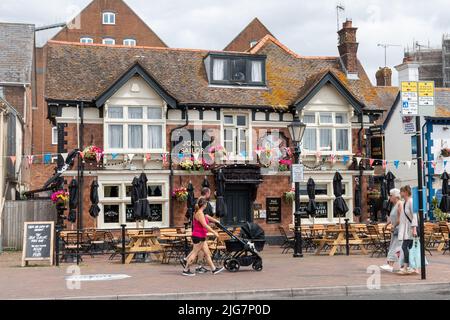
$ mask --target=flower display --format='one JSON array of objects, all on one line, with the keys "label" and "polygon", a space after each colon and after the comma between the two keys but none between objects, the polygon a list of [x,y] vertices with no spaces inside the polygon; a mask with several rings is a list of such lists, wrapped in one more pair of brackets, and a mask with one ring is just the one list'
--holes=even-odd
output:
[{"label": "flower display", "polygon": [[289,170],[291,165],[292,165],[292,161],[289,159],[282,159],[280,160],[279,161],[279,171],[284,172]]},{"label": "flower display", "polygon": [[184,170],[189,171],[193,170],[194,166],[194,161],[191,160],[193,159],[187,158],[186,158],[182,160],[179,165],[180,165],[181,169]]},{"label": "flower display", "polygon": [[102,148],[95,146],[89,146],[85,148],[83,152],[85,161],[86,160],[90,160],[100,162],[100,161],[103,157],[104,152]]},{"label": "flower display", "polygon": [[289,191],[284,193],[284,199],[286,202],[291,204],[292,203],[295,201],[295,189],[293,188]]},{"label": "flower display", "polygon": [[186,202],[188,197],[188,192],[186,188],[182,187],[175,189],[172,193],[172,198],[173,198],[180,202]]},{"label": "flower display", "polygon": [[191,171],[211,170],[211,166],[203,159],[199,160],[195,160],[192,158],[184,158],[179,165],[182,170]]},{"label": "flower display", "polygon": [[60,190],[55,192],[51,195],[51,199],[53,203],[57,203],[62,202],[66,203],[68,201],[69,197],[69,193],[64,191],[65,190]]}]

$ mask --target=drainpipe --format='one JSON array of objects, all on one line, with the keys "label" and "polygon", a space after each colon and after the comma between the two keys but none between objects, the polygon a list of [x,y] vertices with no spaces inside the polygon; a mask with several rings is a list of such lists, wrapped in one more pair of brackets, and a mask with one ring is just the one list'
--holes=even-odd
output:
[{"label": "drainpipe", "polygon": [[[3,156],[4,144],[4,139],[0,139],[0,255],[3,251],[3,249],[2,242],[3,244],[2,231],[2,227],[4,203],[5,203],[4,190],[3,191],[4,185],[4,170],[3,165],[5,160],[7,159]],[[0,111],[0,135],[3,135],[4,125],[4,110]],[[5,187],[8,188],[8,186]]]},{"label": "drainpipe", "polygon": [[[170,193],[173,189],[173,180],[174,176],[172,152],[172,141],[170,141],[169,165],[170,166],[169,187]],[[173,138],[172,137],[172,134],[177,130],[183,129],[189,125],[188,107],[186,105],[184,110],[185,114],[185,124],[182,125],[174,128],[170,131],[169,135],[169,139]],[[170,205],[170,215],[169,220],[170,226],[173,226],[174,218],[174,209],[173,202],[171,202]],[[166,115],[166,119],[168,119],[169,108],[168,110],[167,108]]]},{"label": "drainpipe", "polygon": [[[363,138],[362,134],[364,129],[364,122],[363,124],[364,119],[363,115],[361,112],[360,119],[360,124],[361,126],[358,132],[359,141],[358,143],[358,147],[362,156],[362,148],[363,150],[362,143]],[[360,165],[359,166],[359,182],[358,186],[360,199],[359,200],[361,206],[363,205],[362,198],[362,185],[363,171]],[[361,208],[361,212],[360,221],[362,217],[362,207]]]}]

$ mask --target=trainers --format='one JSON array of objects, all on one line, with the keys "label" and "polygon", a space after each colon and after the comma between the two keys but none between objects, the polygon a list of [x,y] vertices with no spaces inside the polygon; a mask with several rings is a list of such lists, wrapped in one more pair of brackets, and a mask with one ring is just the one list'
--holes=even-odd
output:
[{"label": "trainers", "polygon": [[186,258],[183,258],[179,260],[181,265],[184,267],[182,268],[186,268],[187,261]]},{"label": "trainers", "polygon": [[398,272],[398,274],[403,275],[408,275],[409,273],[407,269],[408,268],[401,268]]},{"label": "trainers", "polygon": [[417,270],[412,268],[408,267],[406,271],[407,271],[408,274],[417,274],[418,273]]},{"label": "trainers", "polygon": [[224,271],[225,268],[223,267],[219,268],[217,268],[213,271],[212,272],[213,275],[219,274],[220,272]]},{"label": "trainers", "polygon": [[380,269],[384,271],[390,272],[392,273],[394,269],[393,267],[387,264],[385,265],[380,266]]},{"label": "trainers", "polygon": [[182,274],[183,276],[187,276],[191,277],[197,275],[189,270],[186,271],[185,269]]},{"label": "trainers", "polygon": [[205,267],[201,266],[196,268],[196,273],[201,274],[207,273],[209,270],[208,271]]}]

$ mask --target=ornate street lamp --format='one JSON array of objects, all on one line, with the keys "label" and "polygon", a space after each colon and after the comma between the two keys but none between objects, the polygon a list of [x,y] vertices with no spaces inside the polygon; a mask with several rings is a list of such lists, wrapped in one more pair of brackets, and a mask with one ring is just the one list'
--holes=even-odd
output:
[{"label": "ornate street lamp", "polygon": [[[300,203],[300,183],[295,181],[295,212],[294,251],[294,257],[303,257],[302,250],[301,220]],[[300,157],[301,153],[300,144],[303,138],[305,132],[306,126],[303,122],[301,122],[297,114],[292,123],[288,127],[289,132],[294,146],[294,164],[300,164]]]}]

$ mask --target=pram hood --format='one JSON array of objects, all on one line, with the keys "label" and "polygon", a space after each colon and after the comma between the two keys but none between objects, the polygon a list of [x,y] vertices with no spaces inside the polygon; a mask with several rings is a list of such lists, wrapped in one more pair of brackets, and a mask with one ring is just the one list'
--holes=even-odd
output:
[{"label": "pram hood", "polygon": [[241,232],[240,234],[241,238],[251,240],[265,240],[265,234],[264,230],[257,224],[248,222],[241,227]]}]

